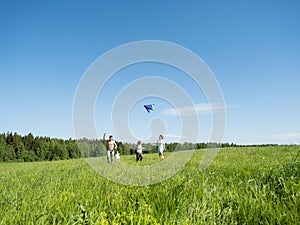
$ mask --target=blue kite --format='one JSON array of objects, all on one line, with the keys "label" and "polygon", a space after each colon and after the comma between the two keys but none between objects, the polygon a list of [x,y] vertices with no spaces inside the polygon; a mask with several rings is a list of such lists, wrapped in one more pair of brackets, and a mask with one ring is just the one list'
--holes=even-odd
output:
[{"label": "blue kite", "polygon": [[150,113],[150,111],[153,111],[154,105],[155,104],[151,104],[149,105],[144,105],[144,106],[148,113]]}]

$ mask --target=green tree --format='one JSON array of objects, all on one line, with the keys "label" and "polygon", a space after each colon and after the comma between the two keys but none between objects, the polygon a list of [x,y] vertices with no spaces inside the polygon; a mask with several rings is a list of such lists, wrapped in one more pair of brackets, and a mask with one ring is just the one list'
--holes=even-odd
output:
[{"label": "green tree", "polygon": [[24,146],[26,150],[30,151],[32,150],[34,145],[34,141],[35,141],[33,136],[30,132],[29,134],[24,136],[23,140]]},{"label": "green tree", "polygon": [[37,142],[36,157],[37,155],[38,160],[42,161],[45,160],[45,155],[47,151],[48,147],[48,142],[38,139]]},{"label": "green tree", "polygon": [[84,157],[86,158],[90,156],[91,149],[90,148],[90,144],[89,144],[87,139],[82,139],[78,141],[77,144],[83,156]]},{"label": "green tree", "polygon": [[24,161],[24,157],[25,149],[24,144],[21,142],[20,142],[15,149],[16,157],[18,161]]},{"label": "green tree", "polygon": [[69,158],[77,158],[81,157],[81,153],[75,140],[69,139],[70,140],[66,141],[66,146],[69,156]]},{"label": "green tree", "polygon": [[15,160],[16,157],[15,152],[12,146],[11,146],[6,143],[6,139],[5,134],[1,134],[0,137],[0,162],[7,162]]}]

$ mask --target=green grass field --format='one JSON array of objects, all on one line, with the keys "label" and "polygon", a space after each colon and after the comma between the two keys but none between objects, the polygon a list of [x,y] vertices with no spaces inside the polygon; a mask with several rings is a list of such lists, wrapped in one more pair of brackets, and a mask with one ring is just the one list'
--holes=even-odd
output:
[{"label": "green grass field", "polygon": [[[89,166],[84,159],[47,162],[19,163],[0,163],[0,224],[163,224],[299,224],[300,218],[300,168],[299,157],[295,158],[300,148],[296,146],[278,146],[276,147],[234,148],[222,149],[210,167],[203,171],[199,171],[199,162],[203,154],[203,150],[196,151],[190,161],[186,164],[185,168],[169,179],[160,183],[148,186],[125,186],[111,181],[102,177]],[[137,164],[141,166],[159,162],[158,156],[154,154],[145,156],[145,160]],[[134,156],[121,156],[122,163],[135,164]]]}]

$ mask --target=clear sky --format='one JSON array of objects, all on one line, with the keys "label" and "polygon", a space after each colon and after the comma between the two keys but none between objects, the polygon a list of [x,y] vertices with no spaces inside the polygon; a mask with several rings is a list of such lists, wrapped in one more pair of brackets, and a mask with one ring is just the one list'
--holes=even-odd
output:
[{"label": "clear sky", "polygon": [[[0,132],[16,132],[23,135],[30,132],[34,135],[64,138],[74,137],[72,121],[72,112],[75,93],[81,78],[91,63],[108,51],[120,45],[135,41],[146,40],[161,40],[176,43],[189,49],[201,57],[213,72],[222,90],[227,108],[224,142],[232,142],[240,144],[271,143],[300,143],[300,88],[300,1],[138,1],[14,1],[2,0],[0,4],[0,93],[1,97],[0,124]],[[97,130],[100,136],[105,131],[116,135],[111,122],[111,106],[116,96],[129,82],[144,76],[162,76],[179,84],[188,91],[195,105],[205,106],[205,96],[196,92],[192,82],[176,69],[156,64],[146,63],[124,69],[114,76],[100,94],[95,109],[95,118]],[[173,107],[168,102],[153,96],[135,103],[128,116],[130,128],[137,138],[145,139],[149,133],[149,126],[166,131],[166,141],[174,141],[180,133],[180,118],[167,113]],[[199,141],[209,141],[210,117],[209,113],[199,113],[201,128]],[[144,111],[142,104],[155,102],[155,110],[151,115]]]}]

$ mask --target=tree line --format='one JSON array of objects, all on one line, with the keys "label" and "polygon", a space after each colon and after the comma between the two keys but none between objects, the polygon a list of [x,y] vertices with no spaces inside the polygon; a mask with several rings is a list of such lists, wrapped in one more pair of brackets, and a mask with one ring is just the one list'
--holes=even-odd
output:
[{"label": "tree line", "polygon": [[[9,132],[0,134],[0,162],[22,162],[45,161],[72,159],[83,157],[97,157],[106,155],[106,147],[101,139],[89,139],[85,138],[77,140],[71,139],[65,140],[57,138],[43,137],[37,136],[35,137],[30,133],[26,135],[22,136],[16,133]],[[221,143],[223,144],[213,143],[197,143],[195,144],[186,142],[184,143],[166,143],[166,150],[169,152],[186,150],[222,147],[231,147],[236,146],[235,144]],[[120,141],[117,141],[118,149],[121,155],[135,154],[135,151],[138,145],[131,143],[124,143]],[[142,145],[144,154],[151,153],[157,153],[156,145],[152,143],[146,143]]]},{"label": "tree line", "polygon": [[81,157],[81,153],[77,145],[75,140],[70,139],[66,140],[56,138],[44,137],[34,137],[30,132],[28,135],[22,136],[16,133],[6,133],[0,134],[0,162],[23,162],[42,161],[46,160],[47,161],[67,159],[77,158]]}]

